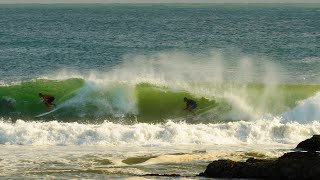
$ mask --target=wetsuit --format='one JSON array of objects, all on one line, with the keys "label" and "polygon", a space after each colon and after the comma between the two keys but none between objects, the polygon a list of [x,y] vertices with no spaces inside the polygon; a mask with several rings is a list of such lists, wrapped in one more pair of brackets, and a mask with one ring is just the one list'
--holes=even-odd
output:
[{"label": "wetsuit", "polygon": [[186,102],[187,109],[188,107],[192,107],[190,108],[195,109],[197,107],[197,103],[194,101],[190,99],[189,98]]},{"label": "wetsuit", "polygon": [[55,98],[51,96],[52,97],[48,97],[46,100],[47,103],[53,105],[55,104],[51,103],[55,100]]}]

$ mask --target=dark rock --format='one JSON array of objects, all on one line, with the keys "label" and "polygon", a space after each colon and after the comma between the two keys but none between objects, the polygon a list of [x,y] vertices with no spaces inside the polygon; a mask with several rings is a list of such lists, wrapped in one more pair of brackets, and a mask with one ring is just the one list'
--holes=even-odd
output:
[{"label": "dark rock", "polygon": [[249,160],[248,158],[246,162],[249,163],[251,163],[262,162],[266,160],[252,158],[249,158]]},{"label": "dark rock", "polygon": [[206,171],[198,175],[200,176],[210,177],[217,178],[244,178],[267,179],[319,179],[320,175],[320,157],[319,153],[315,152],[291,152],[284,155],[276,160],[259,160],[251,158],[244,162],[237,162],[229,160],[222,160],[214,161],[208,165]]},{"label": "dark rock", "polygon": [[311,138],[306,140],[299,143],[296,148],[308,151],[320,151],[320,135],[315,135]]},{"label": "dark rock", "polygon": [[309,152],[303,152],[291,153],[287,153],[277,159],[282,160],[283,160],[290,159],[288,160],[301,159],[307,160],[310,159],[319,158],[319,153],[313,151]]},{"label": "dark rock", "polygon": [[146,174],[143,176],[155,176],[168,177],[179,177],[182,175],[176,174]]}]

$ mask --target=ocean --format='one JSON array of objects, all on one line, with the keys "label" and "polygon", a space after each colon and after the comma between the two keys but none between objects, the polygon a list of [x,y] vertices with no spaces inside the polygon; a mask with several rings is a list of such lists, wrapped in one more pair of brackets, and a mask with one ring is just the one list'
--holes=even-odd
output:
[{"label": "ocean", "polygon": [[[276,158],[294,149],[298,142],[320,133],[320,4],[22,4],[8,5],[0,4],[0,177],[10,179],[172,179],[168,177],[144,176],[148,174],[180,174],[174,179],[202,179],[196,175],[203,171],[211,161],[219,159],[245,160],[252,157],[264,159]],[[55,96],[56,111],[40,117],[35,117],[48,110],[41,102],[38,92]],[[185,111],[184,97],[195,100],[198,105],[194,115]]]}]

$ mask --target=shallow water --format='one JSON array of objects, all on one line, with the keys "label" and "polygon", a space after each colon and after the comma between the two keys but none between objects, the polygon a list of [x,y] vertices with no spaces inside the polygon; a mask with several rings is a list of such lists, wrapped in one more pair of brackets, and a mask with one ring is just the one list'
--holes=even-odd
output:
[{"label": "shallow water", "polygon": [[[196,175],[204,171],[206,167],[211,161],[219,159],[229,159],[241,161],[250,157],[263,158],[274,158],[290,150],[294,146],[290,145],[285,146],[283,145],[269,147],[240,145],[242,146],[215,145],[169,146],[33,146],[11,145],[12,146],[3,145],[0,150],[2,155],[1,162],[1,177],[22,178],[46,178],[69,179],[79,178],[90,179],[108,179],[143,178],[148,179],[153,177],[142,175],[155,173],[160,174],[181,174],[181,178],[194,179],[199,179]],[[155,177],[155,179],[167,179],[164,177]]]}]

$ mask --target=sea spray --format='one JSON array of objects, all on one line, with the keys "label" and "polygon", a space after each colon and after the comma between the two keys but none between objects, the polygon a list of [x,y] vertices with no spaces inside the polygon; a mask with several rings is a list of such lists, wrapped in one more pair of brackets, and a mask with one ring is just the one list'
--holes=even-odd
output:
[{"label": "sea spray", "polygon": [[283,117],[285,121],[293,121],[305,124],[305,123],[309,123],[313,121],[320,121],[320,93],[319,91],[316,95],[304,100],[298,101],[296,107],[287,112],[283,113],[282,117]]},{"label": "sea spray", "polygon": [[95,118],[104,117],[111,115],[114,117],[124,117],[127,115],[133,115],[137,113],[134,96],[134,90],[129,86],[122,84],[112,84],[108,86],[104,84],[102,87],[94,83],[88,82],[82,87],[78,91],[73,97],[64,102],[59,106],[65,109],[72,108],[75,113],[79,115],[79,117],[91,117]]}]

